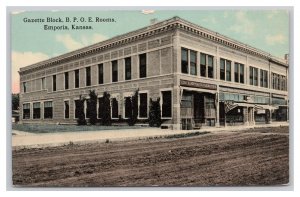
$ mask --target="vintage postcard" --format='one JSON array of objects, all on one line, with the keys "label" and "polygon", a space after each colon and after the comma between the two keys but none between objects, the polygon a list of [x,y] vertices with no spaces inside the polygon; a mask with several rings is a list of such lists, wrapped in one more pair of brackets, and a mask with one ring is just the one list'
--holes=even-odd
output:
[{"label": "vintage postcard", "polygon": [[286,8],[223,10],[195,9],[191,10],[157,9],[125,10],[101,10],[10,10],[10,22],[12,90],[12,182],[14,187],[64,187],[177,186],[262,186],[289,185],[289,70],[290,10]]}]

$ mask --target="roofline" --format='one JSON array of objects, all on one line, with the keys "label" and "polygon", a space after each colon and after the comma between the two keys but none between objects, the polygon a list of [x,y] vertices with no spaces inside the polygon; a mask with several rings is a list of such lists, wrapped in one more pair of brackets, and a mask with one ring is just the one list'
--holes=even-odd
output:
[{"label": "roofline", "polygon": [[[279,64],[283,66],[288,67],[288,65],[285,60],[274,56],[266,52],[241,42],[233,39],[226,36],[210,30],[199,25],[190,22],[177,16],[171,18],[139,29],[122,34],[106,40],[69,52],[63,54],[43,61],[20,68],[20,74],[26,71],[37,68],[41,67],[47,67],[54,64],[65,63],[64,59],[65,60],[71,59],[75,58],[76,59],[82,56],[93,54],[98,51],[109,49],[119,45],[120,44],[124,44],[132,42],[141,38],[147,37],[155,34],[159,33],[161,28],[165,28],[166,31],[169,27],[173,27],[186,30],[191,30],[194,32],[191,28],[194,28],[197,34],[198,34],[209,39],[213,39],[214,40],[230,46],[235,46],[242,49],[248,53],[255,54],[262,57],[266,58],[271,61]],[[146,33],[148,35],[142,35]]]}]

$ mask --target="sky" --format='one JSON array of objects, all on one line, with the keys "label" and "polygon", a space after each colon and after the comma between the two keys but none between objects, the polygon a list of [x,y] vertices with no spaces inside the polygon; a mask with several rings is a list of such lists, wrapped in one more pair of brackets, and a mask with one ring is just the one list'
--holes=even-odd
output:
[{"label": "sky", "polygon": [[[241,10],[127,10],[115,11],[111,10],[89,11],[60,11],[56,10],[48,11],[27,11],[21,10],[11,12],[11,49],[12,83],[12,93],[19,93],[19,77],[18,70],[22,67],[44,60],[111,38],[149,25],[151,19],[155,18],[160,21],[177,16],[196,24],[269,53],[274,56],[284,59],[284,54],[289,53],[289,12],[283,9],[269,10]],[[62,18],[69,17],[70,19],[83,17],[86,19],[91,16],[94,21],[95,17],[104,18],[113,18],[115,22],[78,22],[73,24],[82,25],[90,25],[94,28],[91,30],[62,30],[52,31],[43,29],[43,25],[66,25],[70,27],[72,23],[63,22],[59,23],[55,22],[51,23],[24,22],[24,18],[33,19],[46,19],[47,17]]]}]

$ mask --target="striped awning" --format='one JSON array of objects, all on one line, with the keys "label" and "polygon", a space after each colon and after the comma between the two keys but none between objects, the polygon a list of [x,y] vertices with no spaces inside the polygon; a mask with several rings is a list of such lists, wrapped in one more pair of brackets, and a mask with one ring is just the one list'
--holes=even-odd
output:
[{"label": "striped awning", "polygon": [[236,107],[239,106],[238,103],[234,103],[233,101],[226,101],[224,102],[225,108],[225,113],[227,113]]},{"label": "striped awning", "polygon": [[247,103],[239,103],[231,101],[226,101],[224,102],[225,106],[225,113],[226,113],[237,107],[253,107],[255,111],[260,110],[266,110],[264,109],[273,110],[278,109],[278,107],[269,105],[262,105]]}]

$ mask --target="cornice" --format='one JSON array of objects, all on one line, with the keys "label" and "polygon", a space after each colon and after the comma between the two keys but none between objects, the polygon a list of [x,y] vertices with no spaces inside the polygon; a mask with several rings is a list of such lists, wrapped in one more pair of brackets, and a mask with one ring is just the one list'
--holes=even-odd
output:
[{"label": "cornice", "polygon": [[192,23],[182,19],[178,17],[173,17],[173,18],[148,26],[107,40],[61,55],[44,61],[21,68],[19,72],[21,74],[27,74],[38,70],[43,69],[75,60],[94,55],[94,54],[118,47],[131,43],[160,34],[166,32],[177,29],[190,33],[214,42],[221,45],[253,55],[258,57],[263,58],[281,65],[288,67],[288,66],[284,61],[272,56],[265,52],[232,39]]}]

